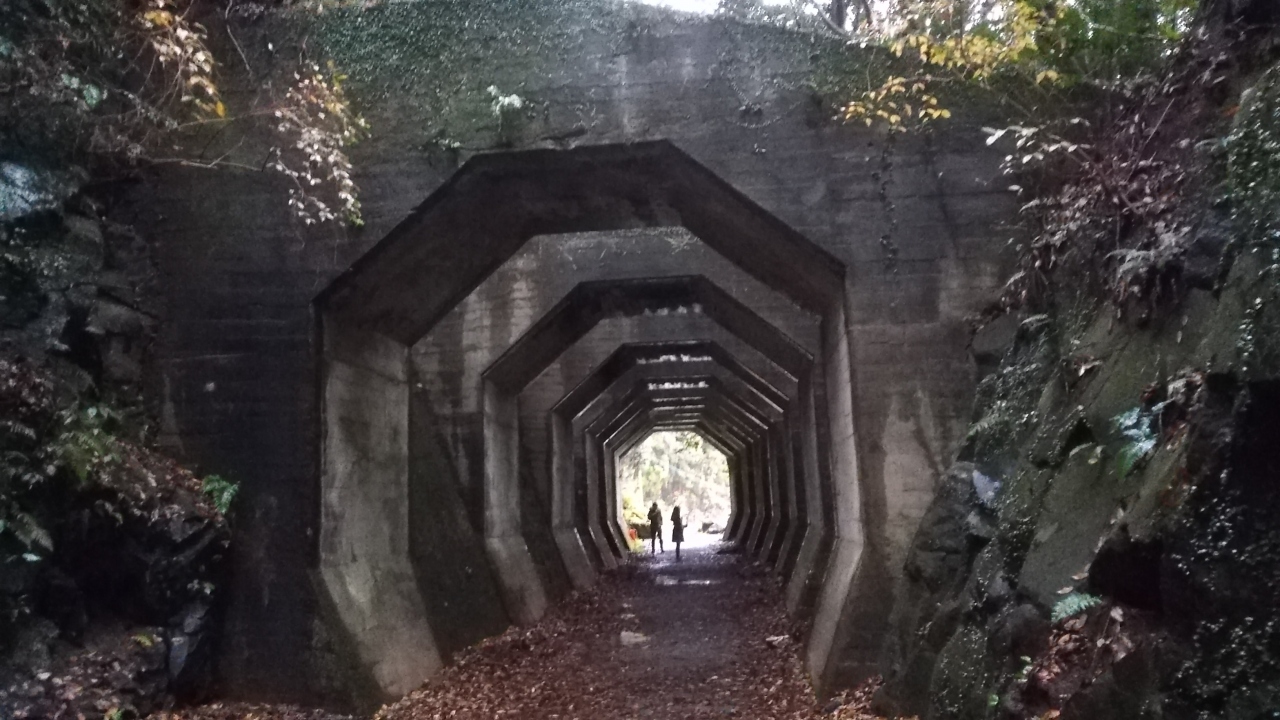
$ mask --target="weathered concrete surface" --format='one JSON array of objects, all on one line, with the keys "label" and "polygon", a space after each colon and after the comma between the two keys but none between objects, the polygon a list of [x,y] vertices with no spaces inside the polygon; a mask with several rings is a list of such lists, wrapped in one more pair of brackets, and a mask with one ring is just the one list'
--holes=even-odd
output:
[{"label": "weathered concrete surface", "polygon": [[320,568],[326,590],[378,686],[391,697],[406,693],[442,664],[409,560],[408,484],[408,350],[382,337],[363,335],[357,338],[339,328],[326,328],[327,365],[325,375],[323,498],[320,545]]},{"label": "weathered concrete surface", "polygon": [[[886,139],[868,131],[831,125],[802,82],[821,62],[821,50],[805,37],[715,20],[683,21],[652,13],[622,16],[607,32],[594,27],[547,44],[560,70],[532,77],[521,92],[539,111],[515,142],[548,147],[667,138],[727,183],[845,265],[840,321],[822,328],[823,378],[848,376],[848,393],[822,390],[846,408],[816,407],[818,417],[853,418],[856,429],[832,435],[830,525],[842,534],[862,531],[871,554],[846,541],[836,580],[853,561],[875,581],[864,624],[873,627],[899,582],[896,563],[968,414],[972,383],[963,318],[983,304],[999,282],[1005,236],[996,229],[1013,204],[999,182],[998,157],[983,146],[980,135],[958,123],[930,139]],[[235,563],[238,571],[222,670],[234,688],[247,696],[314,699],[319,656],[310,571],[318,566],[320,483],[317,392],[309,306],[314,294],[398,223],[456,168],[431,148],[417,101],[435,82],[424,73],[397,75],[403,92],[383,92],[378,78],[356,74],[348,85],[375,131],[353,151],[368,224],[362,233],[340,236],[297,229],[286,216],[282,184],[267,176],[213,177],[201,171],[171,167],[145,186],[136,205],[118,210],[156,242],[169,312],[159,343],[166,435],[192,460],[242,481],[244,509]],[[610,277],[646,277],[649,253],[626,254],[627,243],[602,235],[549,251],[505,299],[490,295],[486,312],[446,315],[424,341],[434,343],[430,375],[415,352],[415,379],[432,376],[433,446],[446,447],[474,534],[484,522],[474,479],[481,459],[478,408],[464,409],[462,397],[479,398],[478,374],[537,317],[520,314],[555,301],[541,294],[541,280],[586,263],[609,268]],[[876,665],[882,643],[873,635],[846,634],[830,621],[830,647],[810,648],[813,666],[844,667],[851,678]],[[414,3],[399,3],[362,14],[362,23],[413,27]],[[426,259],[432,271],[404,279],[425,292],[456,273],[447,253]],[[500,79],[511,88],[528,69],[527,58],[514,55]],[[830,619],[846,610],[834,589],[820,601],[819,616]],[[714,254],[685,254],[686,273],[698,273]],[[798,266],[790,253],[767,261],[776,274]],[[238,70],[227,67],[226,92],[235,99]],[[249,44],[254,67],[270,67],[272,61]],[[671,208],[641,203],[656,218],[670,217]],[[342,47],[332,47],[337,63],[351,62]],[[481,98],[487,77],[469,90]],[[792,283],[789,279],[766,274],[767,282]],[[408,328],[387,316],[386,327]],[[465,305],[479,298],[451,295]]]},{"label": "weathered concrete surface", "polygon": [[[547,589],[539,579],[520,535],[519,507],[521,468],[517,395],[530,382],[604,318],[648,314],[704,314],[744,338],[749,337],[786,368],[804,367],[811,361],[799,346],[706,278],[697,276],[617,281],[595,281],[579,284],[482,373],[484,390],[485,540],[497,551],[494,561],[508,601],[508,611],[523,624],[536,620],[546,606]],[[559,563],[576,562],[581,582],[581,562],[560,557]],[[771,516],[764,508],[759,534]]]}]

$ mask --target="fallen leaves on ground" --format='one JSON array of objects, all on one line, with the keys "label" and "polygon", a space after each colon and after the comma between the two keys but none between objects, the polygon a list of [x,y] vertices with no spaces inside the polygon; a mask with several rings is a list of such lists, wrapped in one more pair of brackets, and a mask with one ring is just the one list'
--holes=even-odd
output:
[{"label": "fallen leaves on ground", "polygon": [[272,705],[241,703],[217,703],[190,709],[164,712],[151,715],[149,720],[355,720],[354,716],[333,714],[320,710],[303,708],[291,705]]},{"label": "fallen leaves on ground", "polygon": [[[746,563],[741,557],[710,552],[687,555],[681,563],[641,556],[617,572],[603,576],[593,589],[572,594],[532,627],[513,629],[459,653],[452,664],[417,690],[376,712],[375,720],[489,720],[508,717],[523,720],[598,720],[602,718],[661,720],[702,720],[732,718],[755,720],[879,720],[868,710],[877,682],[818,704],[801,661],[801,633],[787,617],[776,578],[767,569]],[[337,720],[331,716],[298,714],[297,708],[233,705],[217,705],[152,716],[158,720]]]}]

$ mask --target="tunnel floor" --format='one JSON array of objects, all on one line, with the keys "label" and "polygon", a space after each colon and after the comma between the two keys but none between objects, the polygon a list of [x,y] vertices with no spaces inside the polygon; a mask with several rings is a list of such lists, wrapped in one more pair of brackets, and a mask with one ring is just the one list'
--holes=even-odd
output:
[{"label": "tunnel floor", "polygon": [[670,545],[665,553],[640,557],[604,579],[594,590],[578,594],[552,610],[544,620],[532,628],[511,631],[462,654],[454,665],[421,689],[379,712],[383,720],[423,720],[429,718],[627,718],[812,718],[818,713],[798,656],[799,647],[784,612],[777,583],[767,571],[734,555],[717,554],[714,546],[684,551],[678,563]]},{"label": "tunnel floor", "polygon": [[[686,550],[678,563],[671,547],[664,554],[636,556],[618,570],[604,575],[596,586],[553,607],[539,624],[514,629],[460,653],[451,665],[419,689],[377,712],[373,720],[494,720],[696,720],[733,718],[748,720],[882,720],[866,711],[875,683],[818,704],[801,664],[797,630],[785,614],[776,575],[739,555],[718,554],[719,544]],[[358,720],[295,706],[216,703],[152,715],[148,720]]]}]

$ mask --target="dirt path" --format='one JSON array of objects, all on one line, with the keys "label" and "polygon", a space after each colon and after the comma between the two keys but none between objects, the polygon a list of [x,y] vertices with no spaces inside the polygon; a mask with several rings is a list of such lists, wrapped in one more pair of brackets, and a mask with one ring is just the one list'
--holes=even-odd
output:
[{"label": "dirt path", "polygon": [[382,719],[403,720],[448,717],[484,719],[505,716],[525,718],[644,718],[653,720],[703,718],[812,718],[813,697],[800,665],[775,583],[764,570],[747,566],[737,556],[717,555],[711,547],[688,552],[677,563],[673,552],[640,558],[631,566],[603,580],[596,589],[573,597],[532,629],[508,633],[473,650],[431,684],[381,712]]},{"label": "dirt path", "polygon": [[[850,706],[821,716],[798,656],[799,646],[784,612],[777,582],[771,573],[734,555],[718,555],[714,547],[685,552],[679,563],[672,552],[639,558],[616,573],[606,575],[594,589],[571,596],[534,627],[510,630],[462,653],[448,669],[416,691],[378,712],[376,720],[491,720],[502,717],[523,720],[688,720],[736,718],[755,720],[869,718]],[[283,709],[229,705],[212,714],[209,707],[166,715],[171,720],[220,720],[245,717],[292,720],[303,716],[278,714]]]}]

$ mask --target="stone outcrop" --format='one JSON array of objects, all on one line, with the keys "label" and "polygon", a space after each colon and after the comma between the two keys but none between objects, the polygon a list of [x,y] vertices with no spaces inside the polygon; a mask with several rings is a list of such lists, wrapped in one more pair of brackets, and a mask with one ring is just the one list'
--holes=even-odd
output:
[{"label": "stone outcrop", "polygon": [[[1280,498],[1270,486],[1276,437],[1275,390],[1280,364],[1238,342],[1238,329],[1251,325],[1258,337],[1271,337],[1273,321],[1252,319],[1251,306],[1272,318],[1271,295],[1254,255],[1243,255],[1219,291],[1192,289],[1178,305],[1146,324],[1115,321],[1107,304],[1077,316],[1025,317],[998,370],[980,385],[977,420],[917,534],[905,569],[911,587],[897,609],[897,653],[888,682],[877,698],[881,710],[929,718],[1035,717],[1054,709],[1063,718],[1258,718],[1276,702],[1280,679],[1271,639],[1276,616],[1277,536],[1269,517]],[[1203,233],[1222,233],[1220,220],[1204,224]]]}]

